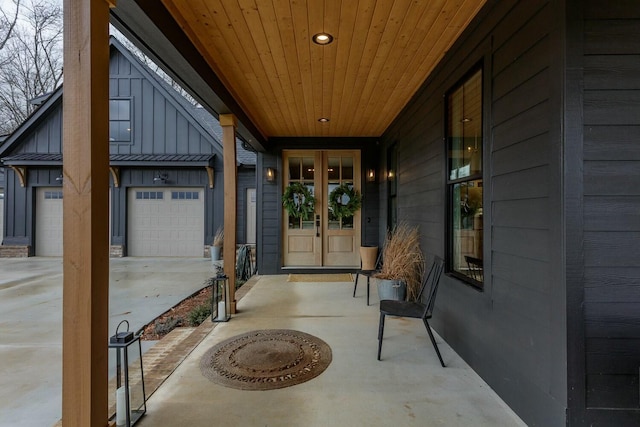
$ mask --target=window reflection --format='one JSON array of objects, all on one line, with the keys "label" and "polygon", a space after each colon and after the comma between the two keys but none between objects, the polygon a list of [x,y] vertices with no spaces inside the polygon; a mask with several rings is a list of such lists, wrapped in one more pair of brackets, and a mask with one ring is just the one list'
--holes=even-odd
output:
[{"label": "window reflection", "polygon": [[449,271],[478,287],[482,287],[484,279],[483,274],[483,201],[482,154],[482,71],[478,70],[461,84],[450,92],[447,97],[447,130],[449,205],[450,209],[449,228],[449,258],[447,264]]},{"label": "window reflection", "polygon": [[109,99],[109,142],[131,142],[131,99]]},{"label": "window reflection", "polygon": [[[327,193],[330,198],[333,191],[345,183],[352,190],[354,186],[353,177],[353,169],[354,161],[353,157],[339,157],[328,157],[327,166]],[[353,229],[353,217],[344,217],[340,218],[334,213],[330,203],[328,203],[327,208],[328,228],[332,230],[349,229]],[[347,204],[349,201],[348,195],[345,194],[337,201],[342,204]]]},{"label": "window reflection", "polygon": [[[313,157],[290,157],[288,160],[288,180],[289,184],[296,182],[299,182],[305,185],[308,189],[312,196],[315,196],[314,177],[315,173]],[[305,220],[297,218],[288,215],[288,229],[314,229],[314,222],[313,218]]]}]

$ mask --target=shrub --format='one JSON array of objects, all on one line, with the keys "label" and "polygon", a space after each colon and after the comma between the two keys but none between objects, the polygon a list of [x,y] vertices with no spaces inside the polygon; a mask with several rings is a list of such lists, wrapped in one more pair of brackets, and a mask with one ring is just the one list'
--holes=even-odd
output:
[{"label": "shrub", "polygon": [[203,322],[212,314],[211,309],[211,304],[210,302],[207,304],[203,304],[196,307],[189,312],[187,318],[188,316],[189,326],[198,326]]},{"label": "shrub", "polygon": [[182,326],[183,322],[182,317],[170,317],[163,321],[157,320],[154,324],[154,330],[157,335],[164,335],[170,332],[177,327]]}]

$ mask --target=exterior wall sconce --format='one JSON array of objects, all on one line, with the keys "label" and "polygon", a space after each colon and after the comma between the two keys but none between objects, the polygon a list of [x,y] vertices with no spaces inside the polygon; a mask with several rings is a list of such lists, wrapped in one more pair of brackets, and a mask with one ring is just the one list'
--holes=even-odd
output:
[{"label": "exterior wall sconce", "polygon": [[64,178],[63,175],[64,174],[60,174],[59,176],[55,178],[56,181],[62,183]]},{"label": "exterior wall sconce", "polygon": [[164,183],[168,180],[168,174],[166,173],[157,173],[155,177],[153,178],[153,182],[155,183],[159,182]]},{"label": "exterior wall sconce", "polygon": [[367,175],[366,180],[369,182],[375,182],[375,169],[372,168],[367,170]]},{"label": "exterior wall sconce", "polygon": [[271,183],[275,182],[276,176],[276,171],[275,169],[271,167],[267,167],[266,169],[265,167],[265,180],[270,183]]},{"label": "exterior wall sconce", "polygon": [[389,170],[387,174],[387,178],[389,181],[393,181],[395,178],[395,174],[393,170]]}]

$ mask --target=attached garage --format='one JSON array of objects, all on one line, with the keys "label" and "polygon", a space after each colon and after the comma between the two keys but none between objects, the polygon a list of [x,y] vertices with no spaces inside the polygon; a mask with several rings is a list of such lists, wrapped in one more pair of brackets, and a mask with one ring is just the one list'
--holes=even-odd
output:
[{"label": "attached garage", "polygon": [[62,256],[63,252],[63,192],[61,187],[42,187],[36,189],[36,203],[35,252],[36,256]]},{"label": "attached garage", "polygon": [[202,257],[204,250],[204,190],[200,188],[130,188],[128,192],[128,256],[142,256],[161,257],[165,256],[180,257]]}]

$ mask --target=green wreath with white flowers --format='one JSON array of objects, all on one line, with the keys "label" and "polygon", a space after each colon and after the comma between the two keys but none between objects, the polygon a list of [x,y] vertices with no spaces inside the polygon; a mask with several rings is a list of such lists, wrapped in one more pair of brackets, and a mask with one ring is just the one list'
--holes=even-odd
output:
[{"label": "green wreath with white flowers", "polygon": [[286,210],[289,216],[295,218],[300,218],[303,220],[311,220],[315,211],[315,206],[316,200],[307,186],[299,182],[293,182],[286,188],[282,197],[283,206]]},{"label": "green wreath with white flowers", "polygon": [[351,217],[361,208],[362,200],[360,193],[351,186],[345,183],[344,183],[331,191],[329,195],[329,207],[335,217],[339,219]]}]

